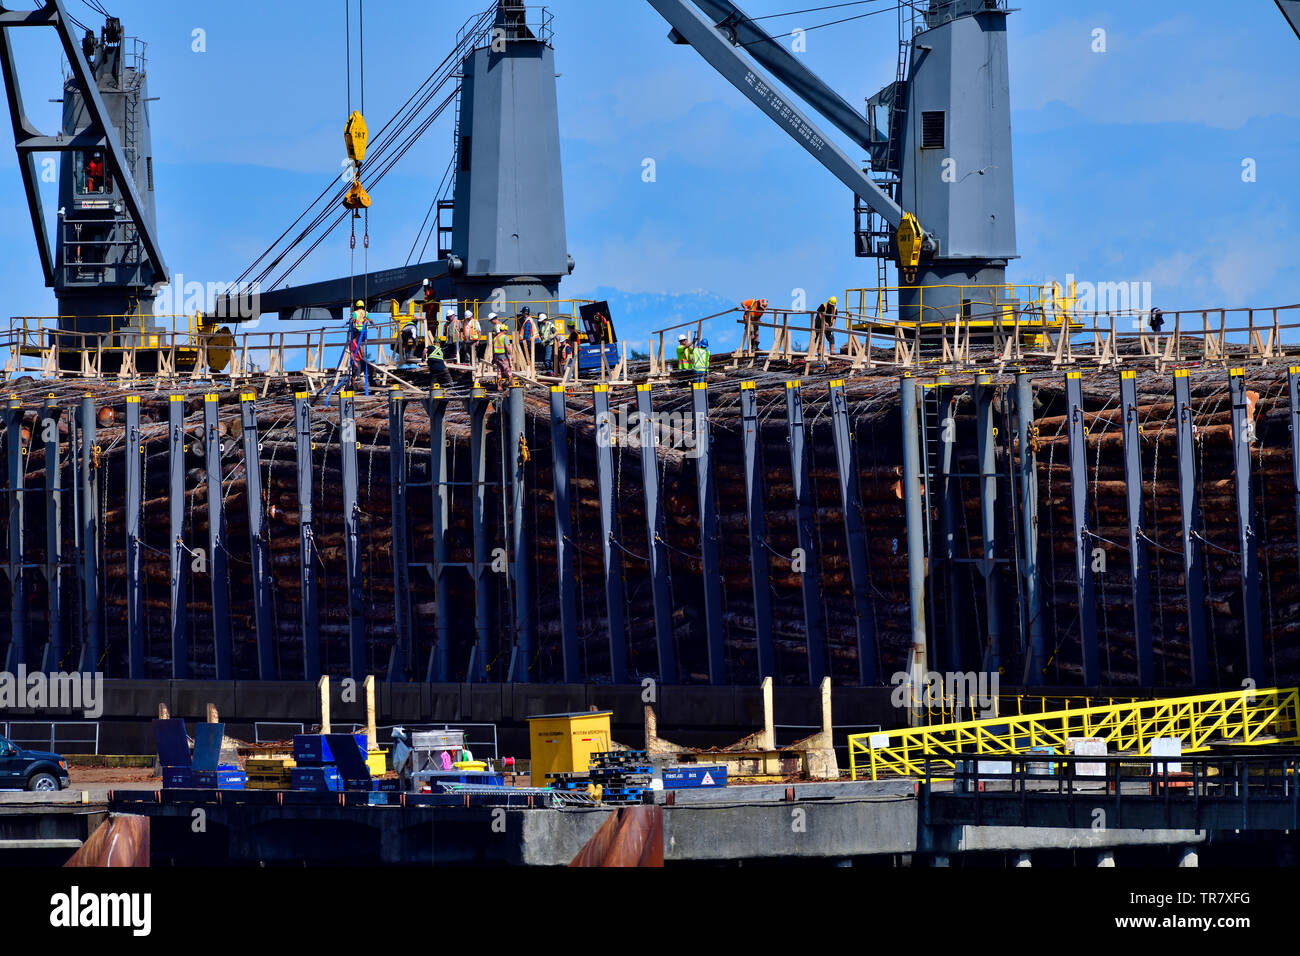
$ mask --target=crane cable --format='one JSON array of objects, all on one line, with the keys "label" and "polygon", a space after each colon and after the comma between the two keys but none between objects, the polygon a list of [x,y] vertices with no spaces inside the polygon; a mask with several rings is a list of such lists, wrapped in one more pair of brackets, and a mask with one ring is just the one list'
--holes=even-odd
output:
[{"label": "crane cable", "polygon": [[884,13],[897,11],[902,4],[896,3],[891,6],[880,8],[860,14],[818,24],[799,30],[793,30],[786,33],[767,36],[763,38],[743,43],[737,43],[736,46],[741,47],[755,46],[770,42],[770,41],[793,36],[800,32],[805,34],[828,27],[863,19]]},{"label": "crane cable", "polygon": [[[368,205],[364,209],[363,232],[363,294],[360,300],[355,299],[356,271],[355,267],[356,233],[356,213],[351,217],[350,254],[350,279],[349,304],[355,301],[368,302],[368,251],[370,242],[368,220]],[[358,45],[360,114],[364,117],[365,108],[364,93],[365,89],[364,24],[364,0],[358,0],[358,16],[359,36]],[[352,116],[352,102],[351,61],[352,57],[351,34],[350,0],[345,0],[345,31],[347,51],[348,116]],[[354,183],[360,184],[362,159],[356,158],[352,168]]]},{"label": "crane cable", "polygon": [[[421,84],[372,139],[373,161],[385,161],[379,171],[373,174],[372,187],[380,182],[398,159],[402,158],[454,98],[454,93],[437,106],[433,114],[416,123],[419,116],[450,80],[466,47],[472,48],[485,36],[490,22],[490,11],[484,11],[460,42]],[[307,207],[241,274],[236,282],[243,282],[251,277],[253,282],[264,283],[292,252],[331,219],[330,215],[346,190],[337,188],[337,179],[332,178],[329,183]],[[320,235],[268,288],[275,288],[285,281],[330,232],[340,224],[346,212],[333,217],[324,235]],[[308,223],[294,236],[294,231],[305,219]],[[388,159],[387,154],[394,150],[398,153],[394,159]],[[413,123],[417,124],[413,134],[408,132]],[[349,82],[349,106],[351,101],[351,87]],[[314,213],[323,201],[324,206]]]},{"label": "crane cable", "polygon": [[[365,113],[365,55],[364,32],[364,0],[358,0],[359,10],[359,44],[360,88],[359,93],[361,114]],[[368,301],[368,252],[370,243],[369,228],[369,206],[364,211],[363,264],[363,299]]]},{"label": "crane cable", "polygon": [[[350,0],[345,0],[345,38],[347,71],[347,109],[349,117],[352,112],[352,90],[351,67],[352,54],[351,35]],[[355,216],[351,220],[350,255],[350,282],[349,286],[348,309],[352,309],[355,299],[355,249],[356,245],[355,226]]]}]

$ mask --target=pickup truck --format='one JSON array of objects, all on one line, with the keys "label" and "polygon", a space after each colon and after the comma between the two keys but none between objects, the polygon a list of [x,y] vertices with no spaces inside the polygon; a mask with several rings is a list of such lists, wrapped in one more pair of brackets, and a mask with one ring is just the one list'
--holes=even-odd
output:
[{"label": "pickup truck", "polygon": [[50,752],[34,751],[22,749],[5,738],[0,736],[0,789],[11,789],[37,791],[56,791],[67,788],[70,782],[66,760],[58,754]]}]

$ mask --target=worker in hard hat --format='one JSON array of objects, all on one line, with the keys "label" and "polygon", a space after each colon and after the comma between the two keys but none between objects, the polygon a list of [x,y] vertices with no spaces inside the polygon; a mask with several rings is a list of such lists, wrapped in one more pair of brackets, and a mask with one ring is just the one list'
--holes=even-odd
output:
[{"label": "worker in hard hat", "polygon": [[566,368],[572,363],[575,381],[580,375],[580,359],[581,335],[576,324],[571,324],[564,345],[563,362]]},{"label": "worker in hard hat", "polygon": [[465,362],[473,367],[477,361],[476,349],[478,343],[482,337],[480,326],[472,311],[467,309],[464,314],[462,328],[462,338],[466,348]]},{"label": "worker in hard hat", "polygon": [[837,297],[831,296],[827,302],[819,306],[815,315],[813,328],[815,335],[820,344],[815,347],[824,361],[826,356],[834,352],[834,330],[837,313]]},{"label": "worker in hard hat", "polygon": [[458,365],[461,360],[460,350],[461,336],[461,323],[455,311],[450,309],[444,316],[443,330],[445,341],[444,358],[452,358]]},{"label": "worker in hard hat", "polygon": [[702,382],[706,379],[710,364],[711,356],[708,340],[703,337],[693,350],[693,366],[698,380]]},{"label": "worker in hard hat", "polygon": [[[452,383],[446,364],[443,339],[435,336],[427,350],[427,363],[432,381],[445,387],[450,387]],[[454,319],[456,314],[449,311],[448,316]]]},{"label": "worker in hard hat", "polygon": [[538,320],[531,315],[529,308],[525,306],[521,311],[516,326],[519,336],[519,341],[521,350],[531,363],[535,364],[538,359],[540,332]]},{"label": "worker in hard hat", "polygon": [[764,298],[753,298],[742,301],[741,305],[744,312],[745,334],[746,347],[752,352],[757,352],[759,345],[760,323],[768,308],[768,301]]},{"label": "worker in hard hat", "polygon": [[85,164],[83,171],[84,175],[85,193],[98,193],[105,192],[104,162],[100,153],[95,152]]},{"label": "worker in hard hat", "polygon": [[399,303],[393,302],[392,318],[395,325],[396,351],[399,362],[404,364],[410,361],[415,357],[416,343],[413,314],[400,311]]},{"label": "worker in hard hat", "polygon": [[689,370],[693,368],[692,350],[688,336],[684,333],[678,335],[676,354],[677,369],[680,371]]},{"label": "worker in hard hat", "polygon": [[425,296],[423,301],[422,310],[425,322],[425,326],[431,337],[436,338],[442,336],[441,321],[441,306],[439,302],[433,295],[430,280],[425,280]]},{"label": "worker in hard hat", "polygon": [[490,345],[493,365],[497,373],[497,385],[498,391],[504,390],[509,383],[512,373],[510,353],[509,331],[505,324],[494,312],[490,317],[491,327]]},{"label": "worker in hard hat", "polygon": [[365,361],[365,340],[371,321],[363,300],[357,300],[348,323],[348,343],[347,350],[350,362],[351,372],[354,376],[363,369]]},{"label": "worker in hard hat", "polygon": [[555,328],[554,321],[545,313],[540,313],[538,317],[538,325],[540,354],[540,359],[543,368],[548,368],[552,365],[555,334]]}]

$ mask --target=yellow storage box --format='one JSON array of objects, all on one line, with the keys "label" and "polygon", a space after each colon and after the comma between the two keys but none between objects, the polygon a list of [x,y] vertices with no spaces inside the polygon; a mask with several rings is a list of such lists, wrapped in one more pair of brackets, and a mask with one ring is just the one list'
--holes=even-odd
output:
[{"label": "yellow storage box", "polygon": [[534,787],[547,786],[547,773],[586,772],[590,767],[590,756],[595,753],[611,751],[610,721],[613,711],[599,711],[541,715],[527,718],[529,722],[531,773],[531,782]]}]

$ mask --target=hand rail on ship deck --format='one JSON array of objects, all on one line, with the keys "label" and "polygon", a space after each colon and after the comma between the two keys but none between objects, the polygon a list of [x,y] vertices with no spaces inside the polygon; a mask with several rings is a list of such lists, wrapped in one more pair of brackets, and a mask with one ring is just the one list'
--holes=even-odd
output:
[{"label": "hand rail on ship deck", "polygon": [[[943,325],[941,336],[929,333],[927,323],[904,322],[851,311],[837,314],[832,324],[822,329],[814,312],[769,309],[760,321],[747,323],[742,309],[736,308],[652,332],[646,380],[669,378],[676,365],[668,356],[668,335],[686,327],[701,335],[707,322],[733,315],[744,331],[741,347],[716,359],[729,370],[783,365],[807,376],[815,365],[846,377],[863,371],[884,370],[929,374],[982,370],[1005,372],[1008,368],[1117,367],[1145,366],[1158,373],[1189,364],[1235,366],[1300,363],[1300,304],[1275,307],[1163,312],[1164,326],[1157,332],[1143,327],[1146,312],[1070,313],[1063,319],[1051,312],[1020,308],[998,319],[977,313]],[[204,381],[219,378],[238,384],[301,375],[314,383],[343,373],[348,334],[344,327],[246,332],[203,324],[194,316],[165,316],[175,327],[90,333],[63,328],[58,317],[15,317],[0,338],[0,374],[6,379],[24,375],[45,379]],[[510,330],[511,376],[529,382],[632,384],[628,339],[620,339],[618,360],[611,366],[602,352],[600,369],[581,376],[574,360],[553,380],[539,365],[535,354],[513,326]],[[405,329],[429,348],[440,329],[430,330],[423,315],[372,314],[376,334],[365,345],[376,350],[374,360],[367,359],[383,384],[404,384],[397,372],[412,361],[400,351]],[[485,338],[478,340],[464,365],[478,382],[495,377]],[[750,332],[771,330],[767,348],[750,348]],[[573,317],[583,300],[563,300],[572,306],[566,319]],[[76,368],[65,367],[69,353],[77,356]],[[836,350],[839,335],[847,344]],[[794,337],[807,335],[806,346]]]},{"label": "hand rail on ship deck", "polygon": [[1047,747],[1064,754],[1072,738],[1102,737],[1112,751],[1148,753],[1153,738],[1180,737],[1183,752],[1205,751],[1214,744],[1300,743],[1300,688],[1272,688],[1164,698],[1032,714],[987,718],[948,724],[854,735],[849,738],[851,777],[856,780],[861,771],[875,780],[881,774],[923,776],[928,761],[954,766],[958,754],[985,754],[996,756],[1027,753],[1033,747]]}]

